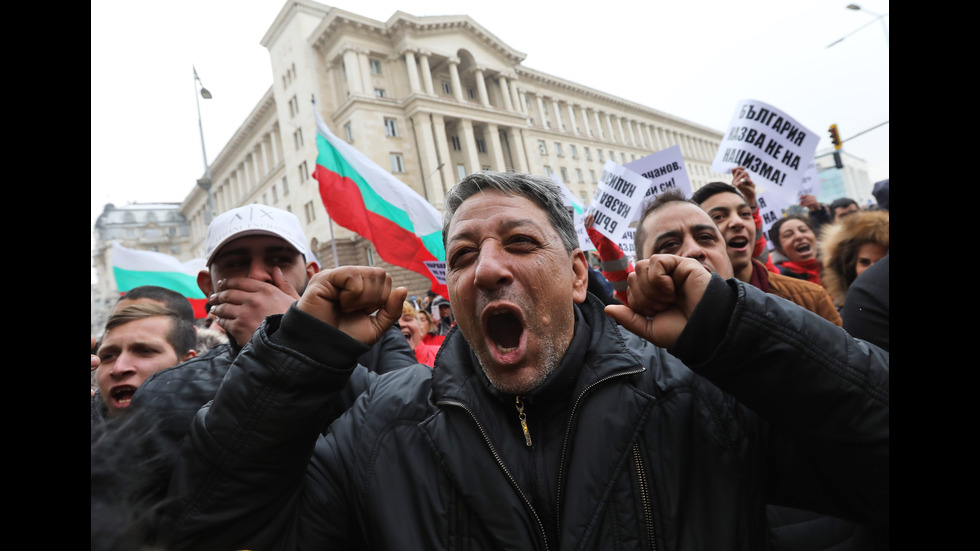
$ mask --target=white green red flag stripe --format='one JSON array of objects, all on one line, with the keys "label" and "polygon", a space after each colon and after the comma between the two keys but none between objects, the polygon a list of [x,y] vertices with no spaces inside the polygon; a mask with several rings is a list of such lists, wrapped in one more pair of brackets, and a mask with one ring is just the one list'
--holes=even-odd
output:
[{"label": "white green red flag stripe", "polygon": [[197,285],[197,275],[201,270],[206,269],[205,261],[202,257],[183,262],[172,256],[163,253],[125,248],[113,240],[112,245],[112,269],[117,289],[121,294],[141,285],[154,285],[173,290],[188,298],[194,310],[195,318],[203,318],[207,315],[204,309],[206,298]]},{"label": "white green red flag stripe", "polygon": [[[347,143],[331,133],[314,106],[317,129],[317,143],[318,155],[313,175],[319,183],[320,196],[329,215],[333,221],[370,241],[384,261],[426,276],[430,281],[432,290],[442,296],[449,296],[444,280],[445,252],[442,237],[442,215],[426,199]],[[436,277],[433,270],[443,277]]]}]

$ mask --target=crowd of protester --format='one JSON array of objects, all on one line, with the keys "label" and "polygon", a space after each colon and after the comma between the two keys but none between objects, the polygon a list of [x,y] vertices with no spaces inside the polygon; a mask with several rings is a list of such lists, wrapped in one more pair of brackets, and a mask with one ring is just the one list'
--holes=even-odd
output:
[{"label": "crowd of protester", "polygon": [[124,294],[99,338],[92,336],[92,549],[484,549],[888,549],[888,187],[873,210],[844,197],[826,206],[805,195],[798,213],[786,214],[764,234],[750,174],[738,166],[730,182],[711,182],[691,197],[666,192],[644,208],[636,229],[635,262],[585,220],[595,251],[584,253],[555,183],[530,174],[482,172],[464,178],[447,194],[444,229],[449,295],[408,296],[381,268],[346,266],[322,271],[294,214],[257,203],[226,212],[212,220],[206,239],[206,266],[197,281],[208,300],[208,318],[194,321],[186,298],[150,287]]}]

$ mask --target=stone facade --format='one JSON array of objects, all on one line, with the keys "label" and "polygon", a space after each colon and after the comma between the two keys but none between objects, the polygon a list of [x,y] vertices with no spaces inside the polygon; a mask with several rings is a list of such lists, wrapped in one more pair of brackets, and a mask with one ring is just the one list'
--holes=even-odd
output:
[{"label": "stone facade", "polygon": [[523,65],[525,54],[515,50],[468,16],[415,16],[399,11],[384,22],[308,0],[288,0],[260,42],[270,54],[273,84],[210,166],[211,190],[193,186],[179,208],[189,227],[188,247],[177,255],[183,260],[203,256],[210,198],[216,214],[254,201],[288,210],[299,216],[312,248],[324,267],[333,267],[335,241],[338,263],[372,263],[390,268],[396,283],[408,286],[410,295],[425,295],[428,279],[384,263],[368,241],[329,221],[313,175],[317,155],[314,104],[331,131],[407,184],[441,211],[444,195],[463,175],[484,169],[525,171],[543,175],[556,174],[583,203],[589,203],[607,158],[623,164],[679,144],[694,188],[710,181],[731,178],[709,170],[723,133]]}]

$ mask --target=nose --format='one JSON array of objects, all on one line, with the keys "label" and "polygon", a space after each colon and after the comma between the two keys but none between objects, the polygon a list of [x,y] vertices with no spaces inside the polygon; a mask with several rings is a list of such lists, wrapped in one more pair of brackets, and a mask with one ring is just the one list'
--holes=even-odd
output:
[{"label": "nose", "polygon": [[264,258],[252,258],[249,268],[248,278],[264,282],[271,283],[273,282],[272,271],[272,267],[267,265]]},{"label": "nose", "polygon": [[475,284],[481,288],[491,290],[507,285],[513,281],[513,275],[508,266],[508,256],[497,241],[487,241],[481,246],[475,272]]},{"label": "nose", "polygon": [[125,351],[122,351],[112,364],[110,372],[110,376],[115,379],[122,379],[131,374],[136,372],[135,359],[132,355]]},{"label": "nose", "polygon": [[678,256],[695,259],[702,263],[706,257],[704,249],[690,236],[685,237],[685,238],[680,251],[678,252]]}]

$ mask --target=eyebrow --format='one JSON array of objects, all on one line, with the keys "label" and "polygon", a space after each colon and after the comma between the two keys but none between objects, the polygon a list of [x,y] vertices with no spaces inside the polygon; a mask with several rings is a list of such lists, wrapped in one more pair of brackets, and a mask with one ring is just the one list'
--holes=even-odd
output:
[{"label": "eyebrow", "polygon": [[[505,231],[509,231],[519,227],[530,226],[536,230],[540,231],[539,227],[533,220],[525,218],[526,219],[511,219],[501,222],[501,229]],[[469,239],[471,235],[477,231],[477,228],[462,231],[448,239],[447,245],[455,242],[456,241]],[[478,226],[483,228],[483,225]]]}]

